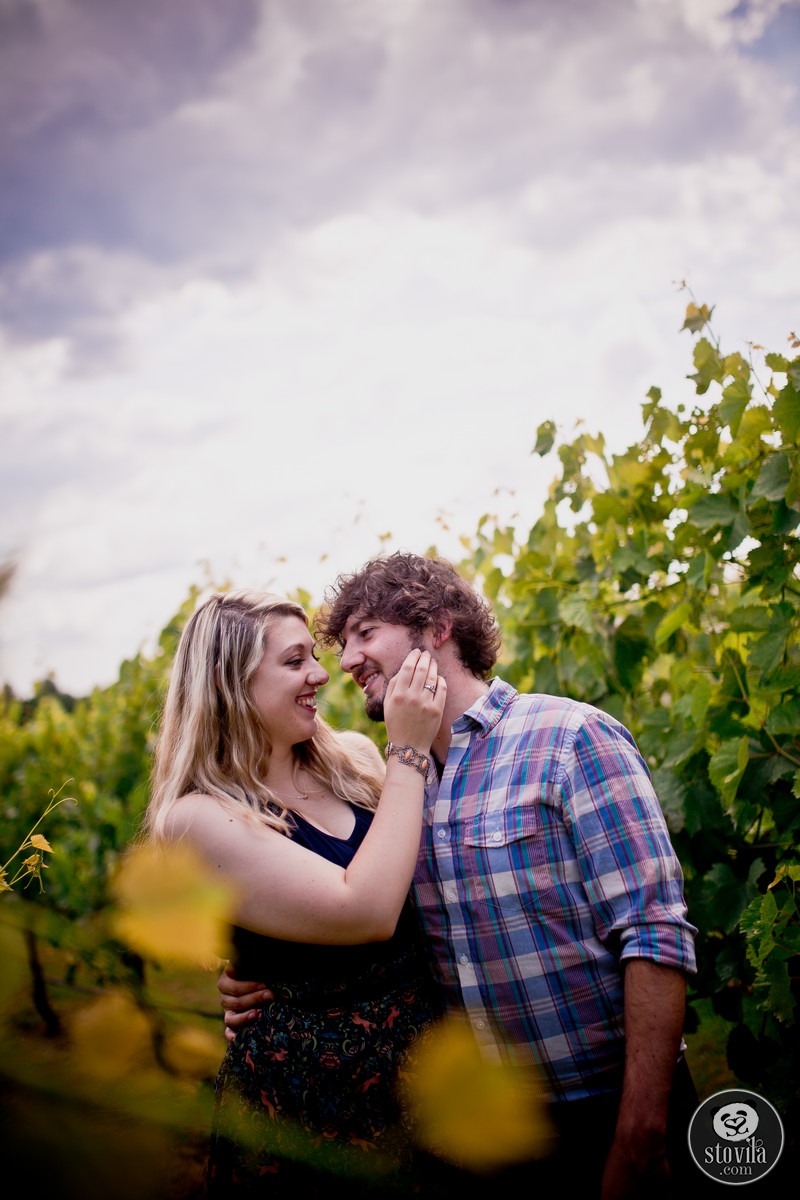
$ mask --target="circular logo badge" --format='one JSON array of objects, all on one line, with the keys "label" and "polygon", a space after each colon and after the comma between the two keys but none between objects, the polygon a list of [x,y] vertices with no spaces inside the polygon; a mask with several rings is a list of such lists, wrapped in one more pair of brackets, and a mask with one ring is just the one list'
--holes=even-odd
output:
[{"label": "circular logo badge", "polygon": [[688,1134],[689,1148],[694,1162],[709,1177],[722,1183],[733,1185],[747,1184],[763,1177],[775,1166],[783,1150],[784,1132],[780,1116],[770,1102],[758,1094],[742,1089],[729,1089],[717,1093],[707,1099],[697,1108],[690,1122]]}]

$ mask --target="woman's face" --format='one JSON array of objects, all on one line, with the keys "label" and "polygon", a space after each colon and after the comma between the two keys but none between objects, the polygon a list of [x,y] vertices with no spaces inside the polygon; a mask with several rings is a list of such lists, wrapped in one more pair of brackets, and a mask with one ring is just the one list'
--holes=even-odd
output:
[{"label": "woman's face", "polygon": [[313,640],[304,621],[299,616],[285,615],[276,618],[268,624],[264,656],[250,683],[251,697],[269,733],[274,748],[288,748],[313,736],[317,727],[316,691],[329,680],[329,675],[315,659]]}]

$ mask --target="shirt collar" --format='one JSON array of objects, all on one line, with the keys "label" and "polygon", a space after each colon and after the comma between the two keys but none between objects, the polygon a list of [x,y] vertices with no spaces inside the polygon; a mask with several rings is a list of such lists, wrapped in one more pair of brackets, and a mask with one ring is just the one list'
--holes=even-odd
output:
[{"label": "shirt collar", "polygon": [[476,729],[485,735],[497,724],[505,712],[518,696],[517,690],[496,676],[490,683],[489,690],[484,694],[461,716],[452,725],[453,734]]}]

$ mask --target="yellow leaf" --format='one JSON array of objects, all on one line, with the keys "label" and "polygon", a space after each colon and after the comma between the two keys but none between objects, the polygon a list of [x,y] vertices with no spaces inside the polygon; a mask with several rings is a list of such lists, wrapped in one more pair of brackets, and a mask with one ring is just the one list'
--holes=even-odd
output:
[{"label": "yellow leaf", "polygon": [[44,836],[40,834],[33,834],[30,838],[30,844],[35,848],[42,851],[52,851],[52,847]]},{"label": "yellow leaf", "polygon": [[212,1077],[216,1074],[225,1051],[225,1042],[223,1033],[215,1035],[196,1026],[184,1026],[172,1032],[161,1049],[164,1059],[176,1073],[197,1080]]},{"label": "yellow leaf", "polygon": [[98,1079],[109,1079],[132,1075],[152,1066],[154,1062],[150,1027],[144,1014],[125,993],[110,993],[76,1011],[69,1020],[70,1043],[76,1064],[89,1075]]},{"label": "yellow leaf", "polygon": [[185,843],[160,849],[149,846],[136,848],[127,855],[111,887],[119,908],[112,919],[117,936],[145,957],[157,960],[211,966],[232,955],[229,937],[233,899],[230,890],[222,884],[196,852]]},{"label": "yellow leaf", "polygon": [[408,1103],[417,1124],[419,1141],[429,1150],[472,1171],[490,1171],[503,1165],[543,1156],[553,1148],[553,1132],[537,1076],[529,1070],[485,1061],[465,1021],[451,1018],[441,1022],[419,1048],[404,1084]]}]

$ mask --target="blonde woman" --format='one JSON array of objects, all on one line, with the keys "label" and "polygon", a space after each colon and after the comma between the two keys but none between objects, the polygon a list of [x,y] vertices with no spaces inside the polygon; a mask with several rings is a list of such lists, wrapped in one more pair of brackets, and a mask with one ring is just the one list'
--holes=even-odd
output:
[{"label": "blonde woman", "polygon": [[[318,662],[303,607],[273,594],[237,591],[211,595],[185,625],[175,657],[155,756],[152,796],[145,818],[145,833],[162,845],[187,840],[231,887],[237,899],[233,937],[236,971],[244,979],[269,973],[275,998],[229,1045],[217,1078],[214,1123],[208,1174],[208,1196],[255,1194],[321,1196],[344,1169],[374,1163],[382,1185],[397,1177],[383,1172],[387,1163],[403,1165],[405,1132],[394,1089],[411,1045],[438,1015],[436,993],[407,896],[419,849],[424,789],[431,743],[442,719],[446,688],[429,653],[412,649],[389,686],[386,700],[387,762],[364,736],[336,734],[317,713],[317,693],[329,677]],[[377,1194],[380,1184],[361,1172],[368,1195]]]}]

